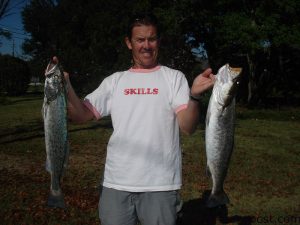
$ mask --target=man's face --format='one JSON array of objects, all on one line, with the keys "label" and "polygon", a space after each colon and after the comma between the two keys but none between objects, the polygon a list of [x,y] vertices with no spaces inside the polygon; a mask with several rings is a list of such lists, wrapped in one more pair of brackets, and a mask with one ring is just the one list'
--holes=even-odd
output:
[{"label": "man's face", "polygon": [[132,56],[134,61],[134,65],[133,68],[148,69],[155,67],[157,64],[157,60],[159,44],[159,40],[158,40],[156,27],[155,27],[151,25],[140,25],[142,26],[137,26],[133,27],[132,31],[132,35],[131,39],[127,38],[125,40],[128,48],[132,50]]}]

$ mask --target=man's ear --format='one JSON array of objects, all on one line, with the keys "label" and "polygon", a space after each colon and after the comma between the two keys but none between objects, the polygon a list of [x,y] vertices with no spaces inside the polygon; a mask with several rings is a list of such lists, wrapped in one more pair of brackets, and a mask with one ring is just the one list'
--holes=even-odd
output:
[{"label": "man's ear", "polygon": [[132,50],[132,45],[130,39],[127,37],[125,37],[125,42],[128,48],[128,49]]}]

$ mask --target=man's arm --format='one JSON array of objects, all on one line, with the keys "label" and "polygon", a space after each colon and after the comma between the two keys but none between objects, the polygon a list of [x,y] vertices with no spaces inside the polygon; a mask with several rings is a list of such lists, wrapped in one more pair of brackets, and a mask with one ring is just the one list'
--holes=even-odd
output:
[{"label": "man's arm", "polygon": [[[187,105],[187,108],[178,112],[177,117],[180,129],[185,133],[188,134],[192,134],[195,130],[196,129],[199,118],[199,102],[195,100],[190,99]],[[190,94],[196,98],[199,98],[201,94],[213,87],[215,81],[215,77],[212,73],[212,69],[207,69],[201,74],[196,77],[191,88],[191,92]]]}]

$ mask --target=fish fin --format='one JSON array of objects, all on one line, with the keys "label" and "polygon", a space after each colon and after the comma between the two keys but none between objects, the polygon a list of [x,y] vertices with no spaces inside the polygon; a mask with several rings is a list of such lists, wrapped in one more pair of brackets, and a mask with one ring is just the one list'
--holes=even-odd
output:
[{"label": "fish fin", "polygon": [[52,168],[49,156],[47,153],[45,164],[45,167],[46,171],[50,173],[51,175],[52,171]]},{"label": "fish fin", "polygon": [[208,177],[212,177],[211,170],[210,172],[209,166],[206,166],[206,176]]},{"label": "fish fin", "polygon": [[45,168],[47,172],[51,173],[51,165],[49,161],[48,157],[47,157],[45,165]]},{"label": "fish fin", "polygon": [[64,195],[62,194],[58,195],[54,195],[51,193],[50,192],[48,199],[47,206],[50,207],[55,208],[59,208],[66,209],[65,203],[64,200]]},{"label": "fish fin", "polygon": [[217,195],[215,194],[211,194],[208,199],[206,203],[206,206],[209,208],[213,208],[219,206],[228,204],[230,201],[226,193],[223,190],[223,192]]},{"label": "fish fin", "polygon": [[65,148],[65,157],[64,161],[62,174],[62,178],[65,176],[69,161],[69,145],[68,141],[66,141]]},{"label": "fish fin", "polygon": [[206,121],[205,119],[206,127],[208,127],[209,126],[209,122],[211,114],[210,109],[209,107],[208,107],[206,115]]}]

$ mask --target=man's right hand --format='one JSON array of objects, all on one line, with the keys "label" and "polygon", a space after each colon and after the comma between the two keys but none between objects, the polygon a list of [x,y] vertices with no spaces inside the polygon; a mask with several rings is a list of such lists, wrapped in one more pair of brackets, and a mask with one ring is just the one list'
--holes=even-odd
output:
[{"label": "man's right hand", "polygon": [[53,56],[52,61],[54,64],[58,64],[59,60],[58,60],[57,56]]}]

